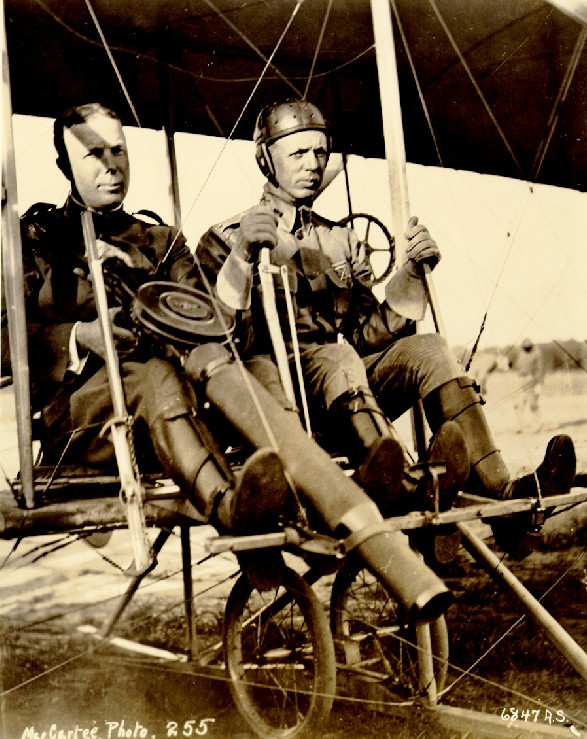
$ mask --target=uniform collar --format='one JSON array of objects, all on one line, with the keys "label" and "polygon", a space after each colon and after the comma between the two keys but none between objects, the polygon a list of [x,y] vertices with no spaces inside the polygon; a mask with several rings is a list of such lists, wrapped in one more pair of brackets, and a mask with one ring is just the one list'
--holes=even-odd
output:
[{"label": "uniform collar", "polygon": [[65,204],[65,214],[70,217],[75,216],[79,216],[83,211],[87,210],[93,214],[95,218],[106,219],[114,219],[118,218],[122,215],[126,215],[123,209],[122,203],[118,206],[112,209],[104,211],[100,211],[90,208],[88,208],[71,193],[70,193]]},{"label": "uniform collar", "polygon": [[[100,229],[104,228],[108,231],[118,231],[127,228],[132,218],[123,209],[122,204],[116,208],[103,212],[92,210],[94,224],[97,234]],[[79,221],[82,212],[88,209],[70,193],[64,206],[64,214],[67,219],[75,220]]]},{"label": "uniform collar", "polygon": [[[306,225],[311,221],[312,211],[312,206],[311,202],[297,203],[292,203],[290,199],[281,190],[268,182],[264,186],[262,201],[272,207],[278,216],[279,225],[292,234],[302,224]],[[298,219],[298,211],[301,215]]]}]

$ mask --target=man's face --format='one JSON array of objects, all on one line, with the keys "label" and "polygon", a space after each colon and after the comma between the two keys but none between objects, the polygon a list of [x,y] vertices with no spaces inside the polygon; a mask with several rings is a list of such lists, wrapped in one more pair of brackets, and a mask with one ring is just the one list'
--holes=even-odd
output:
[{"label": "man's face", "polygon": [[275,170],[275,178],[280,188],[288,194],[295,201],[301,201],[310,199],[315,195],[322,182],[328,158],[327,137],[322,131],[310,130],[291,134],[279,139],[270,146],[270,154]]},{"label": "man's face", "polygon": [[64,130],[64,141],[72,171],[75,188],[86,206],[100,210],[108,210],[121,204],[127,193],[130,175],[125,136],[119,121],[102,114],[96,114],[86,121]]}]

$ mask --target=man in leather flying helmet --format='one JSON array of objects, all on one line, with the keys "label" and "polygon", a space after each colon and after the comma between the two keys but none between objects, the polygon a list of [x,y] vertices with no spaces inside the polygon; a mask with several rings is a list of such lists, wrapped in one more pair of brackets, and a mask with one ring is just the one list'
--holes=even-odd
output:
[{"label": "man in leather flying helmet", "polygon": [[[290,100],[265,107],[259,114],[254,133],[257,162],[267,180],[259,204],[211,228],[202,238],[196,253],[211,280],[216,280],[219,297],[254,326],[255,352],[270,352],[255,269],[261,247],[269,247],[273,265],[287,266],[305,381],[314,410],[336,431],[359,470],[358,480],[386,513],[415,491],[409,467],[398,474],[398,447],[386,419],[395,419],[421,399],[433,437],[427,460],[446,463],[442,507],[449,507],[459,487],[498,500],[537,496],[537,484],[543,497],[568,492],[574,479],[576,462],[573,442],[567,435],[556,436],[549,442],[543,462],[534,473],[513,481],[490,432],[475,385],[464,373],[440,334],[415,334],[415,322],[424,316],[427,298],[422,280],[422,265],[434,268],[442,255],[425,226],[410,218],[405,235],[408,243],[405,262],[396,269],[385,286],[385,299],[381,303],[372,292],[372,271],[353,229],[322,219],[312,207],[321,186],[331,148],[330,130],[319,108],[305,100]],[[520,519],[495,521],[494,533],[504,549],[515,552],[526,532]],[[278,309],[287,327],[287,314],[283,287],[277,281]]]}]

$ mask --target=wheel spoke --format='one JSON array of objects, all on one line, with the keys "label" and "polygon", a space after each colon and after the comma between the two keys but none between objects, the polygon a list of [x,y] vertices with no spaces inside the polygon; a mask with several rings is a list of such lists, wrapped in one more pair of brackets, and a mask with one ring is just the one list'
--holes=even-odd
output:
[{"label": "wheel spoke", "polygon": [[[374,216],[364,213],[351,214],[339,222],[342,226],[350,225],[357,234],[364,232],[364,238],[359,237],[361,247],[365,249],[366,258],[370,265],[373,273],[373,284],[378,284],[384,281],[392,272],[395,261],[395,240],[383,222]],[[378,256],[376,260],[371,261],[371,257],[376,251]],[[374,236],[370,241],[371,227],[374,227]],[[387,254],[387,260],[382,256]]]},{"label": "wheel spoke", "polygon": [[[347,668],[372,680],[376,678],[401,700],[417,698],[419,691],[419,665],[415,626],[408,623],[397,601],[358,560],[349,560],[338,572],[332,589],[331,614],[332,629],[338,644],[342,646]],[[446,650],[446,625],[442,616],[431,627],[434,655],[439,658],[437,665],[437,682],[443,684],[447,674],[441,662],[448,657]]]},{"label": "wheel spoke", "polygon": [[296,736],[323,722],[330,712],[335,686],[335,664],[332,638],[324,612],[309,586],[296,574],[286,568],[282,585],[268,593],[258,593],[243,575],[236,584],[227,601],[225,624],[225,656],[231,679],[231,689],[237,706],[255,733],[263,737]]}]

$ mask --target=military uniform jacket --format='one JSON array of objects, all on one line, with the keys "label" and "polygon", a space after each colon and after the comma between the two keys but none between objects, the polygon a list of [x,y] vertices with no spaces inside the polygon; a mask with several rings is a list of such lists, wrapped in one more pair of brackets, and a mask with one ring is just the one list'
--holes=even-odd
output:
[{"label": "military uniform jacket", "polygon": [[[341,334],[364,356],[381,350],[397,339],[411,332],[413,323],[395,312],[384,303],[380,303],[372,291],[373,276],[356,233],[351,229],[323,218],[307,208],[298,209],[281,199],[269,183],[261,201],[271,207],[278,216],[278,244],[271,252],[271,262],[278,266],[287,265],[289,286],[300,343],[309,342],[326,343],[335,342]],[[232,251],[239,239],[238,228],[246,211],[211,228],[200,240],[196,254],[211,284],[217,282],[218,296],[232,308],[240,311],[241,320],[250,324],[249,336],[255,351],[270,353],[270,343],[262,308],[258,274]],[[283,281],[278,274],[275,279],[277,307],[285,339],[290,339]]]},{"label": "military uniform jacket", "polygon": [[[79,321],[93,321],[97,316],[93,288],[90,279],[81,226],[81,208],[70,198],[62,208],[42,203],[32,206],[21,219],[27,326],[33,409],[43,408],[50,417],[63,412],[71,393],[104,364],[96,355],[90,354],[82,372],[78,375],[68,371],[70,360],[69,341],[74,324]],[[149,280],[169,280],[191,284],[195,282],[195,264],[184,238],[168,226],[152,225],[136,218],[120,209],[111,213],[93,215],[96,237],[116,246],[130,256],[134,267],[131,271],[120,259],[106,259],[104,264],[113,273],[122,268],[132,275],[136,285]]]}]

